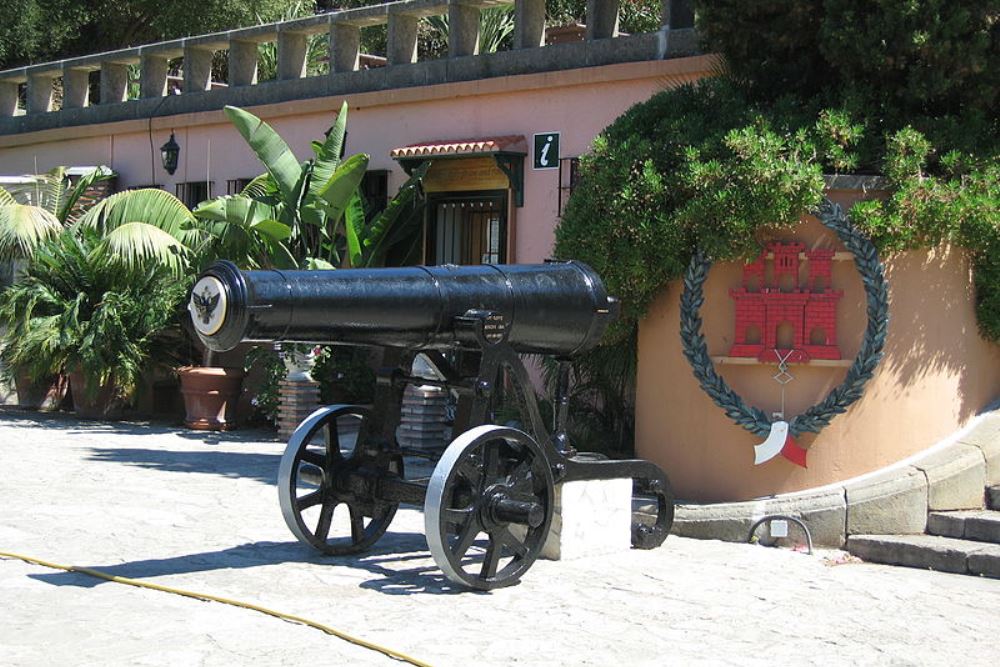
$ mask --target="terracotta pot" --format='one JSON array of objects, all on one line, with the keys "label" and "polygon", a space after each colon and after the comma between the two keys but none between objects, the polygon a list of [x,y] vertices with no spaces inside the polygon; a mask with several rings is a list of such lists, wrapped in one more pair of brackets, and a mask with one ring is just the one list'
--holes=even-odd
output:
[{"label": "terracotta pot", "polygon": [[86,383],[84,375],[81,371],[74,370],[69,372],[69,382],[75,413],[78,417],[85,419],[120,419],[122,404],[116,400],[116,388],[113,382],[101,386],[92,394],[86,391]]},{"label": "terracotta pot", "polygon": [[45,411],[53,411],[59,409],[69,390],[68,378],[62,374],[46,380],[33,381],[24,372],[17,372],[14,381],[17,398],[17,403],[19,407]]},{"label": "terracotta pot", "polygon": [[235,415],[237,400],[240,394],[244,371],[236,368],[206,367],[185,367],[177,369],[186,411],[185,426],[197,430],[230,430],[236,427]]}]

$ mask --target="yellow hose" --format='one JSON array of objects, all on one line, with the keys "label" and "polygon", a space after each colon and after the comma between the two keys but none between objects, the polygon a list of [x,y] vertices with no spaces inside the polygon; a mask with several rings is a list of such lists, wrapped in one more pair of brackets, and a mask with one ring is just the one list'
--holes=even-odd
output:
[{"label": "yellow hose", "polygon": [[174,594],[204,601],[211,601],[256,611],[280,619],[305,625],[317,629],[351,643],[418,667],[431,667],[429,664],[397,651],[353,636],[323,624],[300,617],[272,610],[255,604],[233,600],[212,595],[184,590],[117,576],[88,568],[54,563],[14,553],[0,551],[0,558],[15,559],[45,567],[84,574],[112,582]]}]

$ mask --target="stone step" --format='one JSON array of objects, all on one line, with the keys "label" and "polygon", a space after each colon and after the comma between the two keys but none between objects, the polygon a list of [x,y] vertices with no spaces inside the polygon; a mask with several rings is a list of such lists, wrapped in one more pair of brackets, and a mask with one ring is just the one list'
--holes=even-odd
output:
[{"label": "stone step", "polygon": [[1000,485],[995,485],[987,488],[986,496],[987,502],[987,507],[993,510],[1000,510]]},{"label": "stone step", "polygon": [[940,571],[1000,578],[1000,546],[985,543],[931,535],[859,535],[848,538],[847,550],[852,554],[868,562],[923,568]]},{"label": "stone step", "polygon": [[932,512],[928,515],[927,532],[933,535],[1000,544],[1000,511],[982,510],[962,510],[964,511]]}]

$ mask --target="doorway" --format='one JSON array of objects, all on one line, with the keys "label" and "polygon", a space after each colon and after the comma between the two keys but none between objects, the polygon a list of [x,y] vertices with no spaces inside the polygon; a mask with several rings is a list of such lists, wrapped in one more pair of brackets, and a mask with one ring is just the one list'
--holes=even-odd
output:
[{"label": "doorway", "polygon": [[498,264],[507,262],[507,207],[508,193],[505,189],[493,191],[470,192],[430,195],[428,202],[426,252],[426,263],[430,265],[452,264],[461,265]]}]

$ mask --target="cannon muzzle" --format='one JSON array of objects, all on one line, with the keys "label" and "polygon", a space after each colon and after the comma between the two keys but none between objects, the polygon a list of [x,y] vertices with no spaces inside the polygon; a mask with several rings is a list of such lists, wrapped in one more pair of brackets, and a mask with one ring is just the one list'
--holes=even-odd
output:
[{"label": "cannon muzzle", "polygon": [[483,336],[490,344],[505,340],[519,352],[570,356],[594,347],[617,314],[617,300],[609,297],[599,276],[587,265],[572,261],[530,265],[446,266],[302,271],[259,270],[241,272],[232,262],[218,262],[205,271],[193,287],[188,307],[198,335],[210,350],[225,351],[244,341],[376,345],[414,349],[438,349],[481,346]]}]

